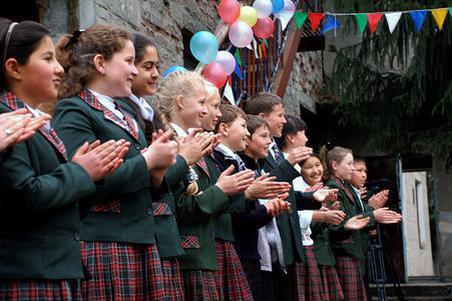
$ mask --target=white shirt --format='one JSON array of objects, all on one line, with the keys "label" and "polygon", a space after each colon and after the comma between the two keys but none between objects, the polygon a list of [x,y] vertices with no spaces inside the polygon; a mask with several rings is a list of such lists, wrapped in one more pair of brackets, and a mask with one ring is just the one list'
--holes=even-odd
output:
[{"label": "white shirt", "polygon": [[128,97],[139,107],[140,111],[141,117],[146,120],[152,122],[154,117],[154,111],[150,104],[143,98],[141,97],[137,97],[136,95],[132,94]]},{"label": "white shirt", "polygon": [[[35,118],[40,116],[41,115],[45,114],[45,113],[36,108],[34,108],[26,104],[25,105],[26,107],[29,111]],[[49,134],[51,127],[50,121],[48,121],[41,127]]]},{"label": "white shirt", "polygon": [[91,90],[90,90],[96,97],[102,105],[103,105],[109,110],[122,120],[123,120],[124,116],[121,112],[117,109],[116,108],[113,98],[110,97],[99,93],[95,91]]},{"label": "white shirt", "polygon": [[360,206],[362,211],[364,211],[364,205],[361,198],[361,193],[359,189],[352,185],[351,185],[354,190],[355,191],[357,196],[358,196],[358,202]]},{"label": "white shirt", "polygon": [[269,151],[275,161],[276,161],[276,158],[275,153],[273,149],[274,146],[276,145],[278,147],[276,144],[276,143],[273,139],[272,142],[269,147]]},{"label": "white shirt", "polygon": [[174,123],[170,123],[171,127],[173,128],[175,132],[178,137],[184,137],[188,136],[188,133],[178,125]]}]

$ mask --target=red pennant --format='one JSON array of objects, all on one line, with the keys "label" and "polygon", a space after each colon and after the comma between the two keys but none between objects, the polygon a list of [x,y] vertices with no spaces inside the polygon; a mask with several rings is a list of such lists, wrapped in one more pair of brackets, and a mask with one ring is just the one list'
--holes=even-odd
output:
[{"label": "red pennant", "polygon": [[308,17],[311,25],[312,30],[315,32],[318,26],[324,15],[324,13],[308,13]]},{"label": "red pennant", "polygon": [[378,24],[383,15],[382,13],[368,13],[367,15],[369,27],[372,33],[374,33],[376,30]]}]

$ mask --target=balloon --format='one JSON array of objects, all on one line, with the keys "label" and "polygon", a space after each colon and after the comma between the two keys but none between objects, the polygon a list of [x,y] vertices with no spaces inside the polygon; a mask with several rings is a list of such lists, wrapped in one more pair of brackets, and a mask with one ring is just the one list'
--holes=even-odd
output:
[{"label": "balloon", "polygon": [[256,11],[259,19],[260,18],[264,18],[270,15],[271,14],[273,9],[273,5],[271,0],[255,0],[253,4],[253,7]]},{"label": "balloon", "polygon": [[272,12],[275,13],[276,13],[283,9],[284,7],[284,0],[271,0],[272,2],[273,8]]},{"label": "balloon", "polygon": [[295,7],[294,3],[290,0],[284,0],[284,7],[277,13],[275,13],[275,17],[279,18],[280,19],[284,18],[284,17],[290,20],[294,14],[295,12]]},{"label": "balloon", "polygon": [[224,86],[226,82],[227,76],[226,72],[223,67],[223,66],[218,63],[214,62],[209,64],[205,67],[201,73],[205,79],[211,82],[218,88],[220,88]]},{"label": "balloon", "polygon": [[218,42],[216,38],[212,33],[205,31],[201,31],[194,34],[190,41],[190,49],[194,57],[201,62],[205,64],[212,62],[215,58],[219,47]]},{"label": "balloon", "polygon": [[241,21],[236,21],[238,22],[235,22],[230,26],[228,35],[229,39],[234,46],[241,48],[248,46],[251,42],[253,38],[253,32],[250,26],[247,24]]},{"label": "balloon", "polygon": [[217,10],[222,20],[226,23],[232,23],[236,21],[240,14],[240,3],[236,0],[221,0],[217,8]]},{"label": "balloon", "polygon": [[215,59],[215,62],[218,63],[223,66],[224,69],[227,75],[229,75],[233,73],[235,69],[236,63],[236,61],[234,57],[230,52],[226,51],[219,51]]},{"label": "balloon", "polygon": [[249,6],[242,6],[240,9],[240,15],[238,19],[238,21],[241,21],[247,23],[251,28],[257,21],[257,13],[255,9]]},{"label": "balloon", "polygon": [[266,17],[264,18],[259,18],[256,24],[253,28],[254,33],[257,37],[265,39],[270,37],[274,31],[274,22],[270,17]]},{"label": "balloon", "polygon": [[182,72],[186,72],[187,70],[187,69],[181,66],[174,65],[176,66],[171,66],[167,69],[165,71],[162,75],[163,78],[167,77],[170,74],[178,71]]}]

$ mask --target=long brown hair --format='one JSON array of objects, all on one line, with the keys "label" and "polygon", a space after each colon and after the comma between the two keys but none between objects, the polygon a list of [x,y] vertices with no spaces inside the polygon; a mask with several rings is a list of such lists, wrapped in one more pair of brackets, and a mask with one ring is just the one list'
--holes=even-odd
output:
[{"label": "long brown hair", "polygon": [[335,161],[338,163],[342,162],[347,155],[349,154],[353,154],[352,150],[350,149],[338,146],[331,147],[326,145],[325,145],[321,147],[319,155],[324,168],[324,181],[325,181],[330,178],[333,174],[332,166],[332,162]]}]

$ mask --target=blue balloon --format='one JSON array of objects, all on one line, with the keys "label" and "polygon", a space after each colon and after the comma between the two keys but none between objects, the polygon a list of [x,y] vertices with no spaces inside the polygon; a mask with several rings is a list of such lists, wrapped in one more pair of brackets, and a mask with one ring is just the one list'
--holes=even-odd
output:
[{"label": "blue balloon", "polygon": [[164,78],[171,74],[172,73],[179,71],[184,72],[188,71],[187,70],[187,69],[181,66],[175,65],[177,66],[172,66],[165,70],[165,71],[162,75],[163,79]]},{"label": "blue balloon", "polygon": [[190,49],[194,57],[199,61],[205,64],[208,64],[214,61],[218,51],[219,47],[218,42],[216,38],[212,33],[205,31],[201,31],[192,36],[190,43]]},{"label": "blue balloon", "polygon": [[284,7],[285,5],[284,0],[273,0],[271,1],[273,6],[272,13],[277,13],[281,11]]}]

